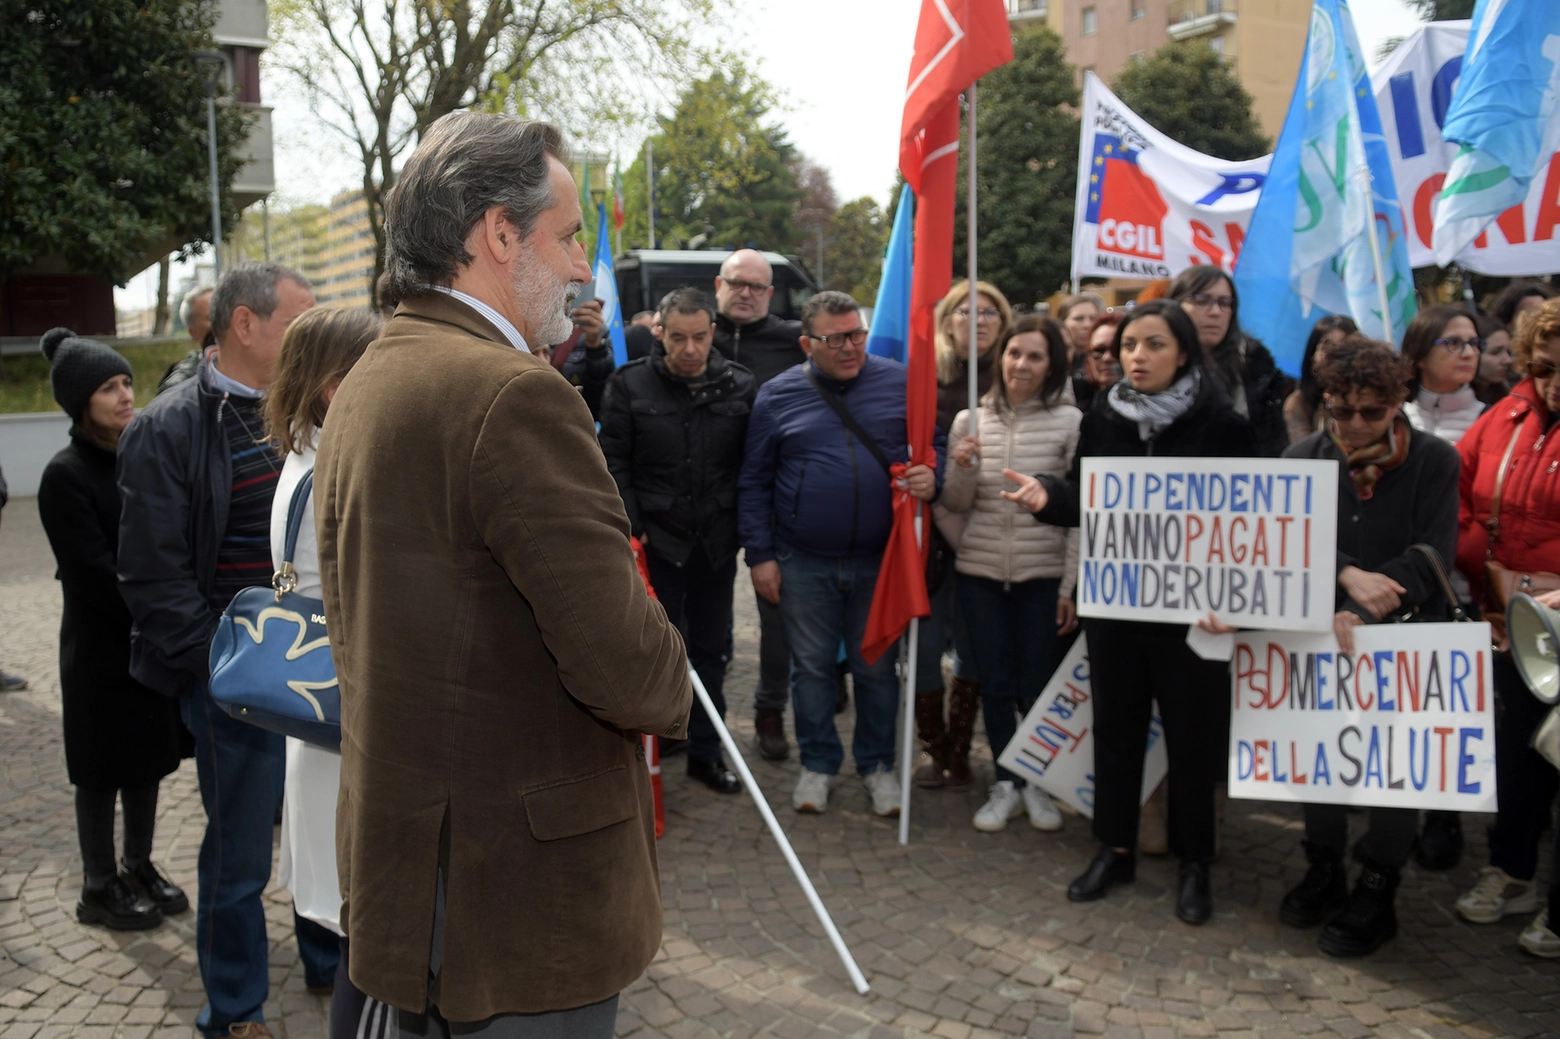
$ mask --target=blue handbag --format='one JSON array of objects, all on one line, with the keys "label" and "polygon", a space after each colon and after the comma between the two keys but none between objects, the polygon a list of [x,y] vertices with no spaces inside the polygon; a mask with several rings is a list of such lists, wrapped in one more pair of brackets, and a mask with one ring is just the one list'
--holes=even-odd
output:
[{"label": "blue handbag", "polygon": [[257,587],[240,590],[223,613],[209,651],[211,697],[233,717],[265,729],[337,751],[340,747],[340,698],[335,669],[330,650],[323,601],[294,593],[298,581],[292,565],[304,510],[312,491],[312,469],[299,483],[290,500],[281,567],[273,576],[271,588]]}]

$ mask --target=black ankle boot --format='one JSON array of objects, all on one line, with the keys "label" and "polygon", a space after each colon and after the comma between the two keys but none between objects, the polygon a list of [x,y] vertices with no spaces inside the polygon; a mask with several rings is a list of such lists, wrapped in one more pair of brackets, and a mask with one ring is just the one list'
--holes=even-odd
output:
[{"label": "black ankle boot", "polygon": [[164,920],[161,911],[147,899],[131,888],[120,875],[115,875],[104,887],[94,890],[84,888],[77,909],[77,916],[80,923],[99,924],[115,930],[143,930],[158,926]]},{"label": "black ankle boot", "polygon": [[1415,855],[1416,860],[1421,867],[1431,870],[1448,870],[1456,866],[1460,860],[1464,845],[1460,819],[1456,812],[1447,811],[1426,812],[1423,829]]},{"label": "black ankle boot", "polygon": [[1212,904],[1209,866],[1205,863],[1182,861],[1178,895],[1175,911],[1177,917],[1184,922],[1196,926],[1204,923],[1212,916]]},{"label": "black ankle boot", "polygon": [[162,874],[149,859],[148,860],[134,867],[121,863],[121,876],[126,879],[132,888],[137,888],[165,915],[178,915],[188,910],[189,904],[186,894]]},{"label": "black ankle boot", "polygon": [[1347,900],[1349,895],[1343,856],[1335,850],[1328,849],[1309,841],[1302,841],[1310,866],[1302,882],[1286,894],[1281,903],[1279,916],[1282,922],[1292,927],[1308,928],[1320,923],[1327,913],[1343,905]]},{"label": "black ankle boot", "polygon": [[1102,846],[1084,873],[1072,881],[1067,890],[1067,896],[1070,901],[1083,902],[1101,899],[1115,883],[1131,883],[1135,878],[1135,856],[1132,851],[1118,852],[1108,846]]},{"label": "black ankle boot", "polygon": [[1400,878],[1400,871],[1367,865],[1362,871],[1345,907],[1322,931],[1318,944],[1323,952],[1336,957],[1360,957],[1372,952],[1396,935],[1395,894]]}]

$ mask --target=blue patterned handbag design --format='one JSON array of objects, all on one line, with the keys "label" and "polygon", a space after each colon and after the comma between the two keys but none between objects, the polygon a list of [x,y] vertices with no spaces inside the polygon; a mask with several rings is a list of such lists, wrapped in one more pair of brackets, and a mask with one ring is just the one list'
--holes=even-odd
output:
[{"label": "blue patterned handbag design", "polygon": [[210,647],[210,692],[214,700],[232,716],[262,728],[334,750],[340,748],[340,695],[328,638],[323,601],[294,593],[298,581],[292,565],[304,509],[312,491],[312,470],[299,483],[290,500],[281,568],[273,575],[272,588],[257,587],[240,590],[224,612]]}]

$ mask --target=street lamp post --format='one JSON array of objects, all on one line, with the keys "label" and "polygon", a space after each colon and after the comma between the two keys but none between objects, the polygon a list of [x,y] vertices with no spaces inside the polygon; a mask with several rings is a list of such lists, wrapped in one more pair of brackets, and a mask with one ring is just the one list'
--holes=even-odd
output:
[{"label": "street lamp post", "polygon": [[216,134],[215,101],[225,67],[225,59],[221,53],[213,51],[198,51],[194,55],[206,95],[208,138],[209,179],[213,249],[214,277],[221,278],[221,257],[222,227]]}]

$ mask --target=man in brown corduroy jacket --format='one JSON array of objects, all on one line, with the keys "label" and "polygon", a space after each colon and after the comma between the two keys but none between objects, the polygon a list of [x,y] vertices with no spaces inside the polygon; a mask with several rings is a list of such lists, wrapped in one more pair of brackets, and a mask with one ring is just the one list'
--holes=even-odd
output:
[{"label": "man in brown corduroy jacket", "polygon": [[387,267],[400,307],[335,395],[320,445],[315,500],[324,596],[342,694],[342,766],[338,821],[339,870],[352,979],[364,992],[400,1010],[402,1035],[445,1035],[456,1021],[463,1036],[612,1035],[618,993],[644,971],[661,942],[661,911],[651,798],[640,733],[684,737],[692,696],[683,641],[644,588],[631,557],[625,513],[580,394],[527,344],[549,345],[569,336],[568,300],[590,273],[577,240],[582,219],[561,136],[547,124],[496,115],[454,114],[429,128],[392,191],[386,209]]}]

